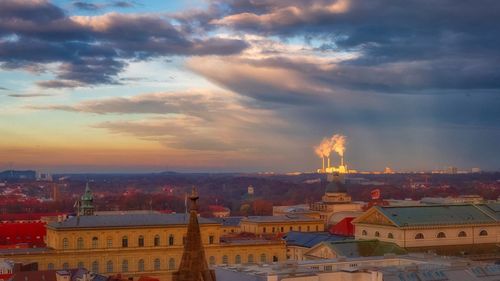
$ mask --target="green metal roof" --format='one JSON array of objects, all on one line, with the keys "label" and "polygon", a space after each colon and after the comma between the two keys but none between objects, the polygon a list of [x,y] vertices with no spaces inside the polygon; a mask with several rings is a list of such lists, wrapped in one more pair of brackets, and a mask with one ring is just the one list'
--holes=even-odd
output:
[{"label": "green metal roof", "polygon": [[327,241],[321,243],[332,249],[338,256],[353,257],[382,256],[386,254],[395,254],[400,255],[408,253],[406,250],[400,247],[396,243],[385,242],[377,240],[353,240],[351,241]]},{"label": "green metal roof", "polygon": [[374,207],[377,209],[398,226],[402,227],[409,226],[440,225],[482,224],[498,223],[498,219],[496,219],[476,205],[469,204],[467,205],[443,205],[421,206],[387,207],[379,206]]}]

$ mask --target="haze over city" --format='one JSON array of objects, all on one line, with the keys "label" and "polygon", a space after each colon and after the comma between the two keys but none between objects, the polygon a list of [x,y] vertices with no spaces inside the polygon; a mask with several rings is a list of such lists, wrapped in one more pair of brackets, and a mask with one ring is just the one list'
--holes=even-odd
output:
[{"label": "haze over city", "polygon": [[451,166],[497,171],[500,167],[498,144],[500,137],[500,26],[498,1],[422,1],[298,0],[276,1],[267,0],[111,1],[26,1],[6,0],[0,3],[0,169],[33,169],[60,172],[228,171],[235,172],[275,171],[314,171],[322,166],[314,150],[321,140],[335,134],[346,135],[345,159],[353,169],[382,171],[386,166],[401,170],[431,170]]}]

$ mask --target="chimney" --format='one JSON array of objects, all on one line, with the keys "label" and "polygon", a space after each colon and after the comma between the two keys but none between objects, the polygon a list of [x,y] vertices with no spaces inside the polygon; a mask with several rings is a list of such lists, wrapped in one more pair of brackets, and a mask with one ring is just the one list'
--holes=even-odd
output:
[{"label": "chimney", "polygon": [[322,156],[322,171],[325,171],[325,158],[326,157]]},{"label": "chimney", "polygon": [[326,163],[328,163],[327,167],[330,168],[330,156],[328,156],[328,162]]},{"label": "chimney", "polygon": [[344,158],[342,154],[341,159],[341,166],[344,166]]}]

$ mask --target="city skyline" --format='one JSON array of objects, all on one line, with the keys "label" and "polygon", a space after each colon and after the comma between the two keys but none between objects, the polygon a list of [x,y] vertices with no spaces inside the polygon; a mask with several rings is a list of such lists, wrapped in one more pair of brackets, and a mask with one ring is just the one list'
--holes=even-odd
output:
[{"label": "city skyline", "polygon": [[346,135],[345,161],[356,170],[382,170],[386,167],[402,170],[433,170],[451,166],[498,171],[500,167],[498,144],[500,137],[500,25],[497,20],[500,4],[489,0],[482,5],[469,1],[408,1],[404,2],[344,0],[282,1],[209,0],[167,1],[27,1],[6,0],[0,4],[0,169],[34,169],[58,172],[207,171],[221,172],[294,171],[313,171],[321,167],[321,160],[314,154],[314,147],[324,138],[337,134]]}]

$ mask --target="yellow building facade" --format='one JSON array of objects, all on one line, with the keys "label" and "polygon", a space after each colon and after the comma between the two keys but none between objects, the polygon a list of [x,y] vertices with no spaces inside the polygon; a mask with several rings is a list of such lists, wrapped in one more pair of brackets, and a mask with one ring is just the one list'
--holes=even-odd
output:
[{"label": "yellow building facade", "polygon": [[[182,214],[142,214],[140,215],[124,215],[90,216],[73,217],[61,222],[55,222],[47,224],[46,248],[0,250],[0,256],[13,260],[25,262],[38,262],[40,270],[75,268],[81,267],[106,275],[113,275],[119,273],[125,276],[152,276],[157,277],[161,280],[171,280],[171,276],[178,268],[183,252],[183,245],[187,229],[187,217]],[[208,219],[200,218],[200,228],[207,259],[208,265],[225,264],[266,263],[286,260],[286,249],[283,241],[253,240],[220,242],[221,232],[221,224]]]},{"label": "yellow building facade", "polygon": [[320,232],[324,231],[324,220],[301,216],[250,216],[252,217],[243,218],[240,223],[241,232],[253,233],[258,235],[262,235],[284,233],[292,231],[307,232]]}]

